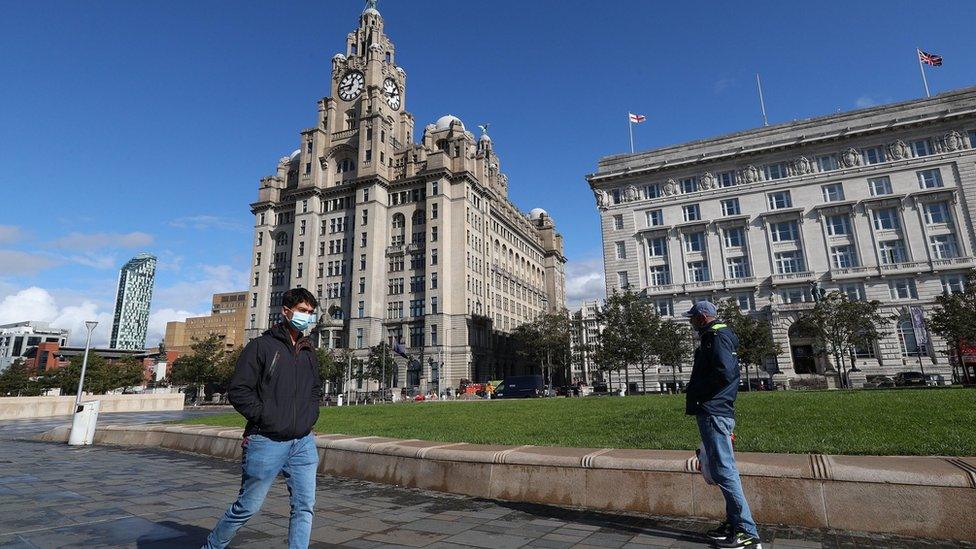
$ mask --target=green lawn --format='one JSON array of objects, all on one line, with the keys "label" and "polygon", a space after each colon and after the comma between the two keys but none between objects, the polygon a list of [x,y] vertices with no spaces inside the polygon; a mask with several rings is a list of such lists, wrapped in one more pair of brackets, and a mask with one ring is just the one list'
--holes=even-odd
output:
[{"label": "green lawn", "polygon": [[[440,402],[334,408],[323,408],[315,430],[319,432],[421,439],[435,441],[530,445],[663,449],[694,449],[698,446],[697,431],[693,418],[684,416],[684,396],[656,395],[651,396],[566,398],[477,402]],[[976,389],[905,390],[741,393],[737,405],[737,447],[739,451],[884,455],[941,455],[976,456]],[[243,426],[243,418],[233,413],[195,419],[187,422],[227,426]]]}]

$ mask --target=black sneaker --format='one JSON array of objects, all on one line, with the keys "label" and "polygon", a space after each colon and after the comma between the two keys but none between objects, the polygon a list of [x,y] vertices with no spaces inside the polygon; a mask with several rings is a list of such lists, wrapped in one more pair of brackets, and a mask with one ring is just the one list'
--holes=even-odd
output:
[{"label": "black sneaker", "polygon": [[705,532],[705,536],[713,540],[727,540],[732,534],[732,527],[731,523],[727,521],[723,521],[718,527]]},{"label": "black sneaker", "polygon": [[751,549],[762,549],[761,541],[758,537],[754,537],[744,532],[737,532],[724,540],[716,540],[714,543],[716,547],[727,549],[742,549],[746,548]]}]

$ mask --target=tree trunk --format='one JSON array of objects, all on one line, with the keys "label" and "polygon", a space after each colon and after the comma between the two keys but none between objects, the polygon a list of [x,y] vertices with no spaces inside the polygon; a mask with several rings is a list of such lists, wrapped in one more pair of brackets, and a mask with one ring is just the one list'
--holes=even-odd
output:
[{"label": "tree trunk", "polygon": [[962,341],[958,338],[955,343],[956,349],[957,358],[957,362],[963,373],[963,382],[968,386],[971,382],[968,368],[965,363],[962,350]]},{"label": "tree trunk", "polygon": [[625,382],[624,393],[625,395],[629,394],[630,387],[629,378],[629,364],[625,364],[624,368],[625,376]]},{"label": "tree trunk", "polygon": [[834,359],[837,366],[838,372],[838,378],[840,386],[842,389],[846,388],[846,382],[844,373],[845,369],[845,363],[840,359],[840,355],[835,351],[834,355]]},{"label": "tree trunk", "polygon": [[641,366],[641,377],[642,381],[641,394],[645,394],[646,392],[646,365],[642,361]]}]

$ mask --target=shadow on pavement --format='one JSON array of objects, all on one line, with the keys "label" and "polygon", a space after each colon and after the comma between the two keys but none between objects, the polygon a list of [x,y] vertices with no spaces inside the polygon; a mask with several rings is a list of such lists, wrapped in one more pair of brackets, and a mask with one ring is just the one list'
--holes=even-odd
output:
[{"label": "shadow on pavement", "polygon": [[158,549],[180,547],[201,547],[205,542],[210,531],[208,529],[197,526],[180,524],[173,521],[162,521],[155,523],[158,525],[172,531],[178,532],[178,535],[171,535],[162,538],[152,534],[140,536],[136,542],[136,546],[141,549],[146,548]]},{"label": "shadow on pavement", "polygon": [[517,502],[493,501],[496,505],[543,519],[554,519],[569,523],[580,524],[632,535],[642,535],[654,538],[664,538],[676,541],[702,542],[704,533],[689,522],[685,528],[684,522],[679,519],[664,521],[649,517],[603,513],[592,511],[569,509],[540,504]]}]

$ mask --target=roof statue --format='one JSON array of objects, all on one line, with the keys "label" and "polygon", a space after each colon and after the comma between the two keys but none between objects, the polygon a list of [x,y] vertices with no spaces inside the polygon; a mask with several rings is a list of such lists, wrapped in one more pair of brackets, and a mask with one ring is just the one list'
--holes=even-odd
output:
[{"label": "roof statue", "polygon": [[377,7],[378,0],[366,0],[366,5],[364,9],[364,12],[369,10],[373,10],[375,11]]},{"label": "roof statue", "polygon": [[478,125],[478,127],[482,132],[483,134],[487,134],[489,129],[490,125],[489,123],[486,123],[482,125]]}]

